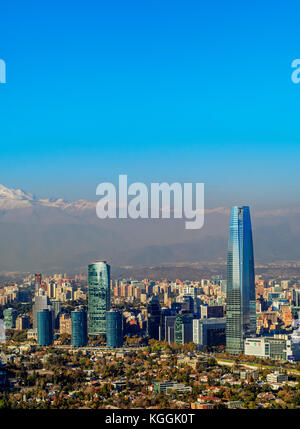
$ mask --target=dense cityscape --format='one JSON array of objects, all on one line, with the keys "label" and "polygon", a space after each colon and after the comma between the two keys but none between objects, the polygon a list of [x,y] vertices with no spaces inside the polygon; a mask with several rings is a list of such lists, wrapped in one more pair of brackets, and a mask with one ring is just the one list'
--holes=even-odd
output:
[{"label": "dense cityscape", "polygon": [[112,408],[220,409],[225,408],[300,408],[300,315],[300,277],[278,278],[255,273],[250,212],[248,207],[232,207],[228,240],[227,278],[221,275],[191,280],[111,279],[111,266],[105,261],[92,262],[87,268],[87,273],[80,273],[71,278],[66,274],[31,273],[14,280],[8,277],[2,279],[0,293],[2,335],[1,339],[0,408]]}]

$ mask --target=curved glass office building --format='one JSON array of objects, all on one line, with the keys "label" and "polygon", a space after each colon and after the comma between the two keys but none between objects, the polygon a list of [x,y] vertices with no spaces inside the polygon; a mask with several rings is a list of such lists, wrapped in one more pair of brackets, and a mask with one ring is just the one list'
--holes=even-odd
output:
[{"label": "curved glass office building", "polygon": [[123,336],[122,317],[122,313],[118,311],[110,310],[107,314],[107,346],[111,348],[117,348],[122,347],[123,343]]},{"label": "curved glass office building", "polygon": [[53,331],[52,320],[53,318],[52,313],[49,309],[45,309],[37,312],[37,322],[38,340],[38,344],[42,346],[52,345],[53,343]]},{"label": "curved glass office building", "polygon": [[250,211],[248,206],[234,206],[231,210],[228,243],[227,280],[226,305],[226,347],[228,352],[232,354],[239,354],[244,352],[244,338],[256,335],[256,305],[255,284],[254,267],[253,244]]},{"label": "curved glass office building", "polygon": [[87,334],[87,314],[85,310],[83,309],[75,309],[77,310],[71,312],[72,328],[72,345],[75,347],[81,347],[86,346],[88,341]]},{"label": "curved glass office building", "polygon": [[110,309],[111,302],[110,287],[110,266],[104,261],[100,261],[89,265],[88,268],[88,335],[101,335],[106,337],[106,314]]}]

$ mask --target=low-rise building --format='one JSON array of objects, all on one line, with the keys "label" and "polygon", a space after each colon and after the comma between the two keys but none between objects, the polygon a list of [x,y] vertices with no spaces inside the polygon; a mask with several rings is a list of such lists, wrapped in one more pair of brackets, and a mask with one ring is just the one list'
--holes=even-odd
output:
[{"label": "low-rise building", "polygon": [[270,359],[288,361],[288,360],[295,361],[300,360],[300,336],[298,332],[294,332],[294,333],[290,335],[280,334],[276,334],[272,337],[265,336],[267,337],[247,338],[244,344],[245,344],[244,351],[245,355],[254,356],[261,358],[265,358]]},{"label": "low-rise building", "polygon": [[156,393],[163,392],[167,393],[170,391],[174,390],[178,392],[179,394],[187,392],[189,392],[193,389],[189,386],[187,386],[181,383],[179,383],[171,381],[166,381],[162,382],[154,382],[154,390]]},{"label": "low-rise building", "polygon": [[282,383],[282,384],[288,381],[288,377],[287,374],[280,373],[279,371],[275,371],[275,372],[268,374],[266,378],[268,383]]}]

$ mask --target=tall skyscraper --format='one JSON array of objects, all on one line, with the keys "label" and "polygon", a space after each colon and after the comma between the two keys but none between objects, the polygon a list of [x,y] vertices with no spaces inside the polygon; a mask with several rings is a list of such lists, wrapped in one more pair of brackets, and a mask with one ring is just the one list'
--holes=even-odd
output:
[{"label": "tall skyscraper", "polygon": [[175,343],[180,344],[185,344],[193,341],[193,317],[188,315],[182,314],[178,314],[175,321],[174,330]]},{"label": "tall skyscraper", "polygon": [[161,308],[159,300],[157,296],[153,295],[150,299],[150,300],[147,307],[147,335],[151,338],[159,340],[159,331],[161,315]]},{"label": "tall skyscraper", "polygon": [[293,289],[293,302],[294,306],[299,307],[300,307],[300,289]]},{"label": "tall skyscraper", "polygon": [[39,295],[35,295],[34,299],[33,312],[33,329],[36,330],[37,328],[37,315],[38,311],[42,311],[43,309],[47,309],[52,310],[52,308],[50,300],[43,290],[39,290]]},{"label": "tall skyscraper", "polygon": [[101,335],[106,337],[106,314],[110,309],[111,302],[110,285],[110,266],[104,261],[100,261],[89,265],[88,268],[88,335]]},{"label": "tall skyscraper", "polygon": [[59,329],[59,318],[61,311],[61,301],[53,299],[50,299],[51,307],[53,311],[53,325],[54,329]]},{"label": "tall skyscraper", "polygon": [[122,313],[118,311],[110,310],[107,314],[107,346],[111,348],[115,348],[122,347],[123,343],[123,334],[122,317]]},{"label": "tall skyscraper", "polygon": [[12,308],[8,308],[3,311],[5,329],[12,329],[16,328],[16,321],[18,314],[17,310],[16,310]]},{"label": "tall skyscraper", "polygon": [[85,310],[83,309],[75,309],[77,310],[71,312],[72,326],[72,345],[75,347],[81,347],[86,346],[88,341],[87,334],[87,314]]},{"label": "tall skyscraper", "polygon": [[53,327],[52,323],[53,319],[52,313],[49,309],[45,309],[37,312],[38,335],[38,344],[43,346],[52,345],[53,343]]},{"label": "tall skyscraper", "polygon": [[234,206],[231,210],[228,244],[227,279],[226,306],[226,347],[228,352],[232,354],[239,354],[244,352],[244,338],[256,335],[256,306],[253,246],[250,211],[248,206]]},{"label": "tall skyscraper", "polygon": [[40,288],[42,281],[42,274],[40,273],[36,273],[35,276],[35,291],[38,291],[39,287]]},{"label": "tall skyscraper", "polygon": [[[168,308],[164,308],[162,309],[161,310],[160,320],[159,333],[159,340],[162,341],[168,341],[168,329],[170,326],[170,319],[167,318],[173,317],[174,323],[175,323],[176,316],[177,312],[173,309]],[[167,321],[168,319],[169,323],[168,325]]]}]

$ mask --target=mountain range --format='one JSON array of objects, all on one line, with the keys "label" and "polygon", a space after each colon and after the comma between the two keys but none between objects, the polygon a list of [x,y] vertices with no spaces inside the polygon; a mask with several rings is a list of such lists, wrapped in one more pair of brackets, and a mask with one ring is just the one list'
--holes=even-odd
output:
[{"label": "mountain range", "polygon": [[[62,199],[41,199],[20,189],[11,189],[0,184],[0,271],[24,271],[28,272],[51,271],[75,271],[86,270],[87,264],[94,260],[104,259],[116,266],[147,266],[170,263],[221,261],[226,259],[227,236],[230,210],[226,207],[222,207],[206,210],[204,227],[200,230],[185,230],[184,225],[185,219],[110,219],[100,220],[96,215],[96,203],[85,200],[69,202]],[[300,260],[300,207],[252,212],[253,235],[256,261],[267,261]]]}]

